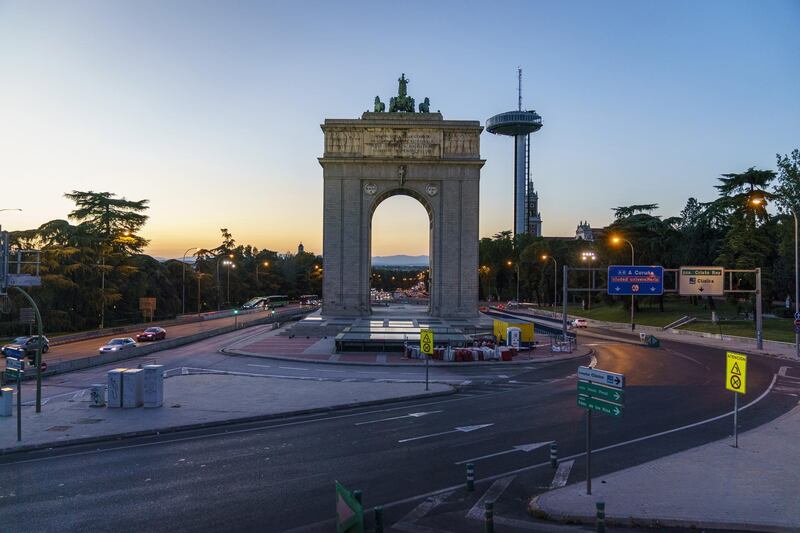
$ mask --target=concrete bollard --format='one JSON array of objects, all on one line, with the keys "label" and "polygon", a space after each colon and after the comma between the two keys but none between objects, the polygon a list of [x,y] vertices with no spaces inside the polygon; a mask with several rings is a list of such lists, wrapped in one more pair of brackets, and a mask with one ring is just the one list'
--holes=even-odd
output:
[{"label": "concrete bollard", "polygon": [[9,387],[2,387],[0,390],[0,416],[7,417],[11,417],[13,409],[13,388]]},{"label": "concrete bollard", "polygon": [[596,529],[597,533],[605,533],[605,502],[596,502]]},{"label": "concrete bollard", "polygon": [[474,491],[475,469],[473,463],[467,463],[466,468],[466,480],[467,478],[466,485],[467,491]]},{"label": "concrete bollard", "polygon": [[493,510],[493,502],[486,501],[485,504],[485,533],[494,533]]},{"label": "concrete bollard", "polygon": [[557,443],[554,442],[550,444],[550,464],[552,468],[557,468],[558,462],[558,458],[557,460],[558,454]]},{"label": "concrete bollard", "polygon": [[374,520],[375,522],[375,533],[383,533],[383,508],[380,506],[376,506],[374,510],[375,514]]}]

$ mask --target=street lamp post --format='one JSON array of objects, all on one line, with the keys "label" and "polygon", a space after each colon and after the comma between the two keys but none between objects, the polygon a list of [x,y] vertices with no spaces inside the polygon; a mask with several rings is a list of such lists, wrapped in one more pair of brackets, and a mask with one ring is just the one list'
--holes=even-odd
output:
[{"label": "street lamp post", "polygon": [[257,263],[256,266],[256,281],[258,284],[259,266],[269,267],[269,261],[265,261],[262,263]]},{"label": "street lamp post", "polygon": [[232,268],[235,268],[235,264],[229,260],[223,261],[223,265],[227,267],[227,273],[226,278],[227,276],[226,299],[226,303],[230,305],[230,272]]},{"label": "street lamp post", "polygon": [[515,266],[516,278],[516,302],[519,303],[519,285],[520,281],[519,270],[519,262],[514,263],[510,260],[506,262],[509,267],[513,265]]},{"label": "street lamp post", "polygon": [[[223,259],[223,256],[218,256],[216,262],[216,277],[215,275],[216,280],[217,290],[217,302],[218,312],[221,308],[221,294],[219,270],[220,261]],[[229,254],[228,257],[233,260],[233,254]],[[227,259],[224,261],[228,261]]]},{"label": "street lamp post", "polygon": [[589,251],[591,252],[582,252],[582,261],[588,261],[590,266],[591,271],[589,278],[589,285],[590,291],[587,300],[587,310],[591,311],[591,304],[594,286],[594,277],[593,262],[596,258],[596,253]]},{"label": "street lamp post", "polygon": [[547,261],[548,259],[552,259],[554,263],[554,293],[553,310],[554,316],[556,316],[557,296],[558,267],[556,259],[553,256],[543,255],[541,259]]},{"label": "street lamp post", "polygon": [[[798,217],[796,208],[787,202],[785,202],[788,206],[792,213],[794,225],[794,270],[795,292],[795,321],[800,313],[800,283],[799,274],[798,237]],[[796,357],[800,360],[800,334],[796,326],[795,331],[795,347]],[[759,206],[765,203],[765,199],[758,194],[749,200],[752,205]],[[761,297],[759,293],[757,297]]]},{"label": "street lamp post", "polygon": [[[185,314],[185,268],[186,264],[185,262],[186,256],[189,251],[198,249],[196,247],[191,247],[186,250],[183,255],[182,264],[182,314]],[[198,297],[199,299],[199,292]]]},{"label": "street lamp post", "polygon": [[[617,243],[622,241],[627,243],[630,247],[631,251],[631,266],[635,265],[635,254],[634,247],[630,241],[620,237],[616,236],[612,238],[612,242]],[[631,316],[630,320],[631,324],[631,330],[635,330],[634,317],[634,308],[635,296],[631,295]]]}]

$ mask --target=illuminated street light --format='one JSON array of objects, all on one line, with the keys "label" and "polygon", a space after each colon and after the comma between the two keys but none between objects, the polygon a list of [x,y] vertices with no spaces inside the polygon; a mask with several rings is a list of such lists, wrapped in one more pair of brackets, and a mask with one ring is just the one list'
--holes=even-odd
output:
[{"label": "illuminated street light", "polygon": [[553,260],[554,264],[554,292],[553,311],[555,317],[556,311],[555,311],[557,304],[557,294],[558,268],[556,259],[553,257],[545,254],[541,256],[542,261]]},{"label": "illuminated street light", "polygon": [[[626,242],[630,246],[631,252],[631,266],[635,265],[635,253],[633,244],[628,240],[624,238],[617,236],[613,236],[611,239],[612,243],[617,244],[621,242]],[[634,330],[635,329],[634,318],[634,306],[635,296],[631,294],[631,320],[630,318],[631,325],[631,329]]]}]

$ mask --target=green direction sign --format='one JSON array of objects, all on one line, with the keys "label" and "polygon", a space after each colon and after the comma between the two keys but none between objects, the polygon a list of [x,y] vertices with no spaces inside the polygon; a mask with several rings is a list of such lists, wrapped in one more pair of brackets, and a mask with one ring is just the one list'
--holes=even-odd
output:
[{"label": "green direction sign", "polygon": [[336,512],[337,516],[336,523],[336,533],[364,533],[362,504],[346,488],[337,481],[335,482],[336,492]]},{"label": "green direction sign", "polygon": [[622,416],[624,408],[621,406],[595,398],[578,394],[577,399],[577,403],[580,407],[600,412],[611,416],[618,417]]},{"label": "green direction sign", "polygon": [[587,396],[619,404],[624,404],[624,390],[605,386],[594,383],[583,381],[577,381],[577,390],[579,394],[587,395]]}]

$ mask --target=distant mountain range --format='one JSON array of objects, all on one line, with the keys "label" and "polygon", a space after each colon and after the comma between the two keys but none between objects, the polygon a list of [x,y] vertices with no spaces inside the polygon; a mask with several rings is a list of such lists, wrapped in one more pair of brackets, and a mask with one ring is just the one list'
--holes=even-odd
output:
[{"label": "distant mountain range", "polygon": [[409,256],[411,255],[394,255],[390,256],[374,256],[372,259],[372,266],[429,266],[429,260],[427,255]]}]

